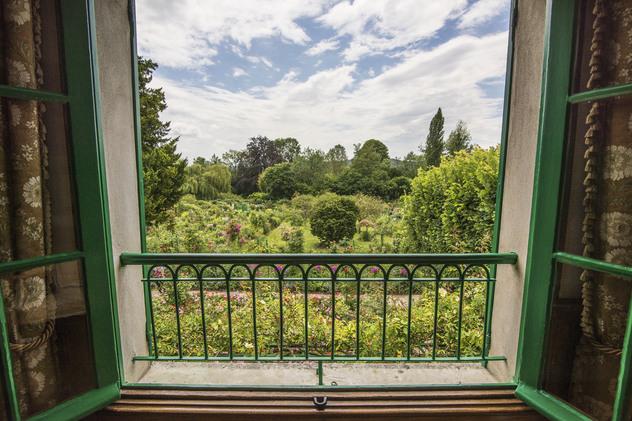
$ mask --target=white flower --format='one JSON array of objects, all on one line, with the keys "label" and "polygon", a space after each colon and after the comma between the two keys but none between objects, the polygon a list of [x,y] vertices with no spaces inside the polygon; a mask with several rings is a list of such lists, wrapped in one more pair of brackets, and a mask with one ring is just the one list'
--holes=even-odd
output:
[{"label": "white flower", "polygon": [[606,253],[604,257],[606,262],[628,266],[632,266],[632,255],[628,249],[621,248],[617,248],[610,251]]},{"label": "white flower", "polygon": [[626,247],[632,245],[632,215],[619,212],[609,212],[602,215],[600,227],[601,237],[612,247]]},{"label": "white flower", "polygon": [[22,115],[21,109],[17,105],[13,104],[10,107],[11,125],[15,127],[20,125],[21,121]]},{"label": "white flower", "polygon": [[40,208],[42,203],[41,194],[41,190],[40,177],[36,176],[31,178],[24,184],[22,195],[27,204],[34,208]]},{"label": "white flower", "polygon": [[45,286],[45,282],[43,278],[39,276],[33,276],[21,280],[21,284],[18,290],[18,298],[17,300],[19,309],[26,312],[31,311],[38,308],[44,304],[46,295]]},{"label": "white flower", "polygon": [[24,235],[36,241],[42,238],[43,225],[36,217],[30,217],[26,219],[25,223],[22,228],[22,231]]},{"label": "white flower", "polygon": [[19,61],[11,60],[8,67],[9,80],[10,80],[12,84],[22,87],[28,87],[32,80],[31,74],[27,68],[25,64]]},{"label": "white flower", "polygon": [[616,145],[606,147],[603,163],[603,178],[607,180],[610,179],[614,181],[618,181],[625,178],[632,177],[632,149],[624,146]]},{"label": "white flower", "polygon": [[8,3],[8,7],[9,11],[7,15],[8,19],[12,21],[18,25],[23,25],[31,20],[30,1],[25,1],[13,0]]},{"label": "white flower", "polygon": [[30,145],[26,144],[22,144],[20,150],[21,148],[21,155],[24,160],[29,161],[33,160],[34,156],[34,148]]}]

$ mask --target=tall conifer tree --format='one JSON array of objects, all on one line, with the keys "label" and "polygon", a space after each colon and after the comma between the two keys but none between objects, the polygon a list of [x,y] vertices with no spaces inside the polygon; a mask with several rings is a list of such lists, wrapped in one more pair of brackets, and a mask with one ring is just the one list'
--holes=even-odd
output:
[{"label": "tall conifer tree", "polygon": [[444,118],[440,107],[437,112],[431,120],[429,131],[426,141],[425,148],[422,149],[425,159],[425,164],[429,167],[439,166],[441,160],[441,156],[443,155],[445,146],[444,141]]}]

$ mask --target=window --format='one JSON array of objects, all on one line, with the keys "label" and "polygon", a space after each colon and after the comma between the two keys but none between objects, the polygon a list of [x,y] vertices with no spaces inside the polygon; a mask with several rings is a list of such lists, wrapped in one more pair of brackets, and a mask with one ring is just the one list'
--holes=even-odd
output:
[{"label": "window", "polygon": [[631,404],[632,322],[630,303],[632,284],[632,96],[629,71],[632,54],[631,22],[632,6],[629,1],[584,0],[579,2],[556,0],[549,3],[549,16],[535,192],[532,214],[526,296],[519,370],[518,395],[553,419],[600,419],[631,420]]},{"label": "window", "polygon": [[2,289],[0,304],[1,355],[4,378],[0,419],[47,418],[57,415],[76,417],[118,398],[118,376],[112,306],[111,257],[101,148],[99,141],[94,63],[90,47],[91,37],[92,2],[78,0],[48,1],[17,0],[3,3],[0,12],[0,217],[0,282]]}]

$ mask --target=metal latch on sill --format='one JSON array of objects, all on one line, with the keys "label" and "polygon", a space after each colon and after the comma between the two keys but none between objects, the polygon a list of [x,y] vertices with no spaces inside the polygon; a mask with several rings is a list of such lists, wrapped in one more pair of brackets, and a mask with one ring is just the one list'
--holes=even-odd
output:
[{"label": "metal latch on sill", "polygon": [[327,405],[328,399],[325,395],[324,397],[313,397],[313,402],[317,410],[324,410]]}]

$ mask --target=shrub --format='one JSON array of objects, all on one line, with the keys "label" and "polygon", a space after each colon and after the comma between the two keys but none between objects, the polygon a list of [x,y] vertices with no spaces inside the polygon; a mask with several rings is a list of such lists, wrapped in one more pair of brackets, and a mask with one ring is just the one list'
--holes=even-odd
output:
[{"label": "shrub", "polygon": [[302,194],[296,195],[291,199],[291,206],[301,213],[305,219],[309,218],[312,209],[316,201],[317,200],[315,196],[308,194]]},{"label": "shrub", "polygon": [[324,243],[338,242],[342,240],[352,238],[356,231],[355,225],[359,211],[353,200],[348,198],[331,195],[327,195],[324,199],[319,200],[310,218],[311,232]]},{"label": "shrub", "polygon": [[290,163],[281,163],[267,168],[259,175],[258,183],[260,190],[268,194],[271,199],[291,198],[297,190],[296,177]]},{"label": "shrub", "polygon": [[384,201],[376,197],[370,196],[363,194],[357,194],[352,197],[359,211],[358,216],[358,220],[366,220],[375,221],[380,216],[387,212],[388,206]]},{"label": "shrub", "polygon": [[304,234],[302,228],[293,227],[289,227],[282,231],[281,237],[286,243],[285,252],[290,253],[304,253]]},{"label": "shrub", "polygon": [[470,152],[461,151],[451,158],[443,159],[439,166],[422,172],[413,180],[411,194],[405,197],[404,206],[404,219],[408,229],[409,245],[417,252],[486,252],[490,249],[494,220],[499,157],[498,148],[484,149],[476,148]]},{"label": "shrub", "polygon": [[412,180],[410,178],[403,176],[393,177],[389,182],[389,198],[393,200],[398,198],[406,194],[410,193],[412,184]]}]

